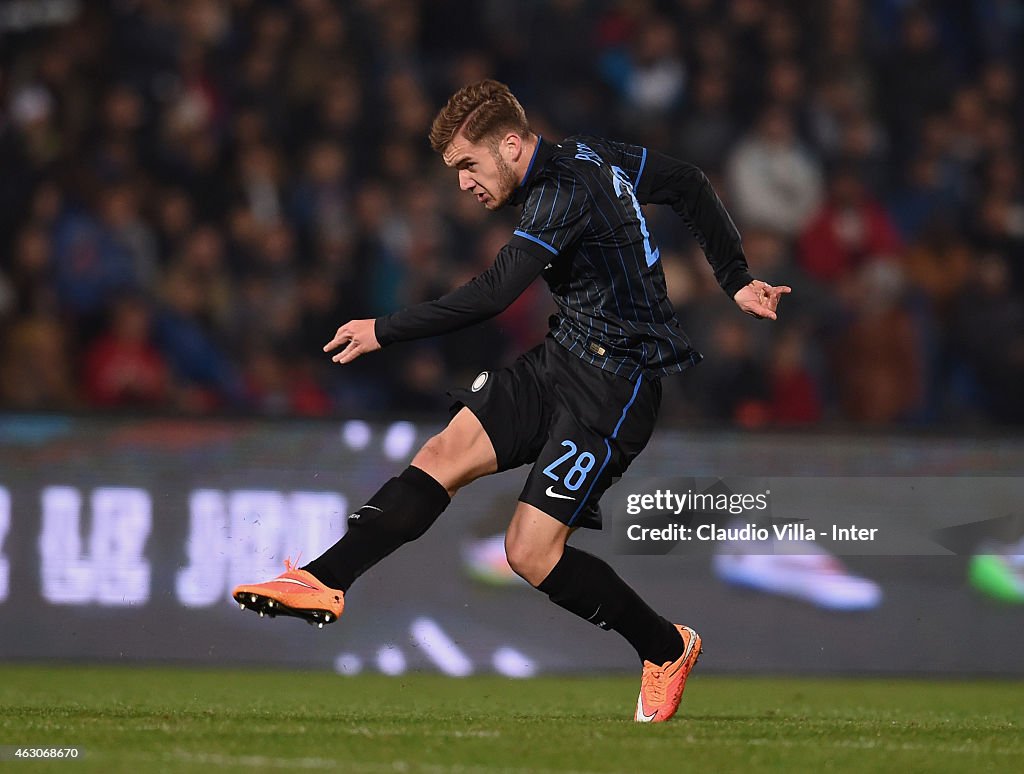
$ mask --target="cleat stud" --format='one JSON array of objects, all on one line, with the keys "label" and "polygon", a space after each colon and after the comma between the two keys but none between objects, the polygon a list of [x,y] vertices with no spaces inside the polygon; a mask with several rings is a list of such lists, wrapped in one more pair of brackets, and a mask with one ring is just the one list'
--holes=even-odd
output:
[{"label": "cleat stud", "polygon": [[319,629],[323,629],[324,624],[322,622],[317,624],[318,628]]},{"label": "cleat stud", "polygon": [[331,620],[331,616],[329,613],[324,615],[324,621],[325,623],[329,623],[332,619]]},{"label": "cleat stud", "polygon": [[259,611],[259,617],[264,617],[264,613],[263,611]]},{"label": "cleat stud", "polygon": [[270,608],[274,607],[274,601],[272,600],[268,600],[267,605],[268,608]]},{"label": "cleat stud", "polygon": [[245,604],[241,602],[239,604],[239,609],[241,610],[245,610],[246,608]]},{"label": "cleat stud", "polygon": [[257,596],[254,594],[250,594],[250,600],[253,604],[254,603],[257,601]]}]

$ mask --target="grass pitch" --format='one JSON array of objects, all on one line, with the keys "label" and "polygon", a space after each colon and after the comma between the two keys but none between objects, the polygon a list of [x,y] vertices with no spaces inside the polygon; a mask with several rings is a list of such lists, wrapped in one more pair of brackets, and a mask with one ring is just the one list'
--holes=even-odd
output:
[{"label": "grass pitch", "polygon": [[[99,668],[0,666],[0,742],[6,758],[0,768],[79,772],[321,770],[344,772],[458,772],[462,774],[526,774],[530,772],[820,772],[1024,771],[1024,687],[1021,683],[731,678],[695,675],[689,683],[680,714],[671,723],[649,726],[630,722],[639,678],[537,679],[516,681],[484,676],[458,680],[429,675],[344,677],[326,673],[111,667]],[[77,761],[28,762],[10,758],[13,746],[80,747],[84,755]]]}]

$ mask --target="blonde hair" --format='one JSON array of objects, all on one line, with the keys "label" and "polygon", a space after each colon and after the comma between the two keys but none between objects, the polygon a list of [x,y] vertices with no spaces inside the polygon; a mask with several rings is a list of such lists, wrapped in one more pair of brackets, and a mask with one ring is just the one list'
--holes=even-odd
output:
[{"label": "blonde hair", "polygon": [[486,140],[496,143],[505,132],[516,132],[525,138],[532,135],[524,110],[507,85],[491,79],[464,86],[451,96],[444,108],[438,113],[432,124],[429,137],[433,150],[442,154],[460,130],[467,140],[473,144]]}]

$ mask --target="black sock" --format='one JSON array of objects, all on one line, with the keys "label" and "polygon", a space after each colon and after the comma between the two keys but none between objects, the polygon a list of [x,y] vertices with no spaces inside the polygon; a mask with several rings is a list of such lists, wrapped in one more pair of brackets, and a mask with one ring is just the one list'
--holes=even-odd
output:
[{"label": "black sock", "polygon": [[418,468],[410,466],[397,477],[390,479],[368,502],[349,517],[347,533],[331,548],[303,568],[329,587],[346,591],[361,574],[405,543],[417,539],[430,527],[451,501],[445,488],[431,476]]},{"label": "black sock", "polygon": [[655,612],[602,559],[567,545],[560,560],[537,588],[549,596],[554,603],[604,629],[611,629],[622,635],[636,650],[640,658],[658,664],[676,660],[683,653],[683,640],[673,625]]}]

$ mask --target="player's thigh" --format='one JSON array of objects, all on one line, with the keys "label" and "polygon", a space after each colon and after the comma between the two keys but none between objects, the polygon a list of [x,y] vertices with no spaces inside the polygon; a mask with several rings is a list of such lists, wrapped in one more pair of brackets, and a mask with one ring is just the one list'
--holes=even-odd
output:
[{"label": "player's thigh", "polygon": [[520,500],[536,507],[569,527],[602,528],[598,502],[603,494],[625,471],[646,445],[651,435],[660,405],[661,387],[659,382],[640,380],[632,382],[581,363],[582,370],[578,378],[592,382],[575,391],[568,384],[561,394],[563,401],[553,412],[552,426],[520,496]]},{"label": "player's thigh", "polygon": [[477,417],[468,408],[463,407],[440,433],[428,440],[413,459],[412,464],[430,475],[447,489],[450,495],[479,477],[496,472],[497,462],[494,448],[488,435]]},{"label": "player's thigh", "polygon": [[468,410],[474,415],[490,440],[495,456],[498,471],[505,471],[533,461],[546,439],[550,413],[549,390],[544,381],[544,365],[548,356],[542,344],[522,355],[509,367],[480,373],[469,387],[452,389],[449,393],[453,400],[452,411],[461,414]]}]

